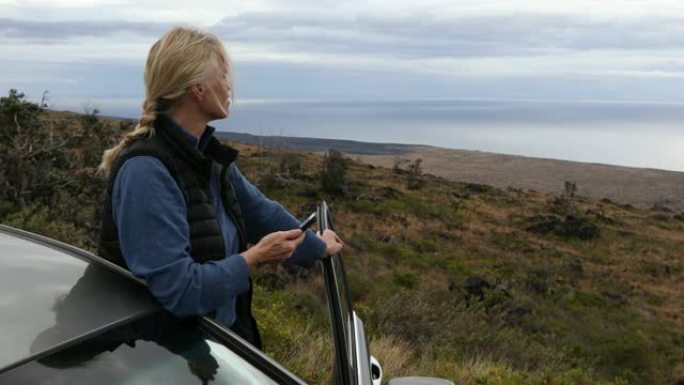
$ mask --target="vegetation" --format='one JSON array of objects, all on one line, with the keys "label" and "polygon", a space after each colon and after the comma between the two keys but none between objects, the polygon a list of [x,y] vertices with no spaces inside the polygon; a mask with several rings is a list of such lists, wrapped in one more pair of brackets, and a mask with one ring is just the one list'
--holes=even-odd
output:
[{"label": "vegetation", "polygon": [[422,159],[417,159],[408,165],[407,174],[407,188],[411,190],[415,190],[419,189],[423,186],[424,182],[422,178],[422,166],[421,168]]},{"label": "vegetation", "polygon": [[[561,196],[448,181],[420,173],[420,190],[407,187],[406,174],[359,163],[331,151],[326,155],[299,153],[283,157],[257,147],[234,143],[240,150],[239,167],[270,197],[279,201],[303,219],[320,199],[327,199],[335,217],[336,230],[346,242],[345,260],[356,310],[364,320],[373,353],[384,366],[386,377],[406,375],[440,376],[465,385],[541,384],[582,385],[666,384],[684,380],[684,213],[639,209],[608,201],[595,201],[581,197],[569,183]],[[0,221],[94,250],[104,182],[93,174],[103,148],[131,123],[103,120],[94,115],[56,113],[25,101],[21,93],[13,92],[0,100]],[[270,266],[261,268],[255,278],[255,311],[263,331],[266,352],[311,383],[330,383],[332,351],[322,280],[319,271]],[[326,186],[326,172],[338,179]],[[276,183],[263,170],[272,170]]]},{"label": "vegetation", "polygon": [[321,186],[322,190],[327,193],[332,195],[339,196],[343,195],[348,192],[348,188],[346,178],[346,174],[348,166],[348,160],[343,157],[342,153],[333,149],[329,149],[323,157],[323,166],[320,174]]},{"label": "vegetation", "polygon": [[105,193],[106,181],[96,176],[96,170],[105,147],[121,132],[129,128],[130,122],[116,122],[99,119],[95,108],[84,114],[54,113],[43,106],[25,100],[25,94],[10,89],[9,95],[0,99],[0,181],[0,221],[4,224],[47,235],[84,248],[92,250],[96,248],[100,223],[100,201]]}]

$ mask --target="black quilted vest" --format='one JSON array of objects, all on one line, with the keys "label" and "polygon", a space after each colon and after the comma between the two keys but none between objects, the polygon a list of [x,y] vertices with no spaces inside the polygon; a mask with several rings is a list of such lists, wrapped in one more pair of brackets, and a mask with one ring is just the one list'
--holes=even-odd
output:
[{"label": "black quilted vest", "polygon": [[[241,211],[232,186],[229,166],[237,157],[237,150],[222,144],[215,138],[211,138],[203,154],[187,141],[167,116],[159,114],[154,124],[155,134],[135,142],[126,149],[117,159],[111,170],[108,189],[105,203],[100,241],[100,252],[103,257],[122,267],[127,268],[119,243],[118,232],[112,216],[112,192],[117,173],[126,160],[138,156],[152,156],[158,159],[165,165],[183,193],[187,208],[187,215],[190,231],[190,254],[195,261],[201,263],[224,258],[226,254],[222,235],[210,196],[210,184],[211,172],[215,167],[220,173],[220,183],[221,197],[224,207],[238,230],[240,242],[240,251],[244,251],[247,246],[246,230]],[[231,327],[236,333],[256,346],[261,347],[260,337],[251,313],[251,278],[249,292],[238,296],[236,303],[236,321]]]}]

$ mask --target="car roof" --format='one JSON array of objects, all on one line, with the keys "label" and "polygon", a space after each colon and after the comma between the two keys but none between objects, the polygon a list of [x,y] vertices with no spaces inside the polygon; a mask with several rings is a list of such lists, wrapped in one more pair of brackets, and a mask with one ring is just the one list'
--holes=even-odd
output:
[{"label": "car roof", "polygon": [[76,342],[88,335],[101,332],[117,325],[153,312],[160,308],[142,283],[125,270],[82,250],[33,234],[0,225],[0,310],[0,372]]}]

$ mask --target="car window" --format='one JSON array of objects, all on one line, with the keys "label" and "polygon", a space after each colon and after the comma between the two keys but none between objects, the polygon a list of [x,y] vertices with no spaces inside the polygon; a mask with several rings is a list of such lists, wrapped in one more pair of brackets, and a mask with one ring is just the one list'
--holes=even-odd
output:
[{"label": "car window", "polygon": [[97,335],[4,373],[0,377],[0,383],[17,384],[62,385],[91,384],[109,385],[150,384],[277,384],[273,380],[233,352],[214,340],[194,321],[181,321],[166,313],[161,312],[129,323]]}]

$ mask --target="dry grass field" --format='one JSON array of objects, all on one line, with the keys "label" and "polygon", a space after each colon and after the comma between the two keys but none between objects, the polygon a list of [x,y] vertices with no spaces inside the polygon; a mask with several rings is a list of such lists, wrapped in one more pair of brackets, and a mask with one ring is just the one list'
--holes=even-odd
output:
[{"label": "dry grass field", "polygon": [[454,150],[423,146],[415,146],[414,150],[408,153],[393,155],[357,155],[363,162],[391,169],[399,160],[412,161],[418,158],[423,159],[422,165],[424,172],[450,180],[489,185],[501,188],[511,187],[550,193],[563,193],[565,180],[577,184],[578,195],[599,199],[606,198],[619,203],[628,204],[643,208],[661,207],[677,211],[684,211],[684,172],[624,167],[600,164],[586,163],[460,150]]}]

